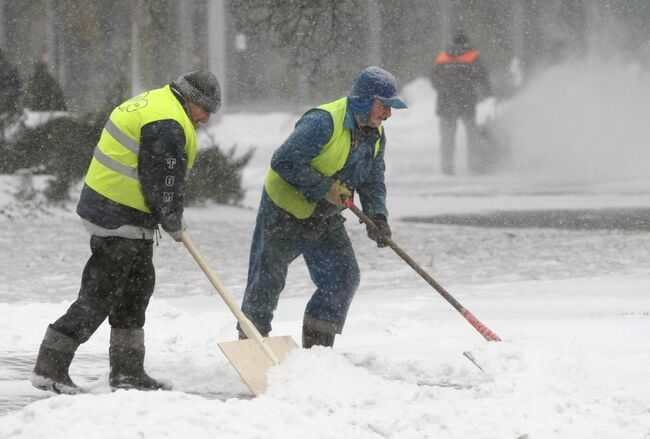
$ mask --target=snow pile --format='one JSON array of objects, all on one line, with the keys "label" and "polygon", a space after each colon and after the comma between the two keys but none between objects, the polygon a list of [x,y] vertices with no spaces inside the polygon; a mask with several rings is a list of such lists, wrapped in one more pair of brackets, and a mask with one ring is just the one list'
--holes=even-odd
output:
[{"label": "snow pile", "polygon": [[[382,354],[365,354],[364,358],[319,348],[309,351],[296,350],[280,365],[271,370],[269,388],[263,396],[253,399],[239,397],[222,400],[179,392],[146,392],[122,391],[73,396],[58,396],[35,402],[20,411],[5,415],[0,424],[0,436],[10,438],[92,437],[97,438],[130,437],[174,438],[178,436],[240,438],[272,437],[353,438],[393,437],[401,438],[445,437],[518,438],[620,437],[622,430],[630,437],[642,437],[650,423],[649,415],[640,402],[633,399],[601,368],[584,366],[598,364],[602,359],[599,352],[574,343],[558,343],[555,338],[533,337],[510,342],[477,346],[475,351],[486,373],[481,372],[468,362],[452,365],[441,355],[415,361],[394,362]],[[434,374],[425,371],[432,366],[441,370]],[[186,365],[191,375],[194,365]]]}]

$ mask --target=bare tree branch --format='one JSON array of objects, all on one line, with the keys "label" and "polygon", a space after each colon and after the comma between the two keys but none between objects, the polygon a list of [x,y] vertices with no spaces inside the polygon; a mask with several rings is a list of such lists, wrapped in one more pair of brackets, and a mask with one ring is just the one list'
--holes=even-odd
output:
[{"label": "bare tree branch", "polygon": [[266,35],[274,46],[286,49],[293,53],[292,59],[294,66],[311,76],[319,67],[322,62],[338,52],[349,52],[365,44],[365,36],[354,35],[353,21],[358,15],[358,8],[354,8],[347,0],[245,0],[237,3],[242,11],[242,30],[246,33],[256,32]]}]

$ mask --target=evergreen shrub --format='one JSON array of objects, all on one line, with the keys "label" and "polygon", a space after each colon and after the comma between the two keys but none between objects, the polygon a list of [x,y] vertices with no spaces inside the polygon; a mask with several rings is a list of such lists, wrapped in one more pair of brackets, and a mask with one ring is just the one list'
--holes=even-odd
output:
[{"label": "evergreen shrub", "polygon": [[101,130],[97,117],[87,116],[82,120],[70,117],[61,117],[50,120],[34,128],[24,127],[11,149],[14,170],[23,169],[38,169],[38,173],[49,174],[53,177],[44,193],[50,201],[62,201],[68,199],[68,190],[77,181],[84,176],[91,159],[94,148],[97,143]]},{"label": "evergreen shrub", "polygon": [[58,82],[49,72],[46,63],[42,62],[35,63],[34,72],[28,82],[25,96],[24,107],[30,110],[40,112],[63,111],[67,110],[64,94]]},{"label": "evergreen shrub", "polygon": [[208,201],[213,201],[218,203],[236,205],[240,203],[243,198],[244,194],[241,184],[241,172],[253,155],[253,149],[239,157],[235,157],[236,146],[232,147],[228,152],[223,152],[213,138],[209,136],[209,143],[198,151],[193,170],[189,170],[189,175],[186,182],[185,201],[187,205],[201,205]]}]

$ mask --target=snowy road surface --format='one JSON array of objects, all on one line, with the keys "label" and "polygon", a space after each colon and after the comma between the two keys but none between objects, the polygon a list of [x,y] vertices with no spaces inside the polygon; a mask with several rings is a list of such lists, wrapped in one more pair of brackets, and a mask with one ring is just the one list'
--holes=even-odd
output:
[{"label": "snowy road surface", "polygon": [[[379,250],[367,240],[362,225],[347,221],[362,270],[362,283],[350,313],[348,326],[332,351],[297,352],[272,373],[268,394],[253,400],[215,343],[235,338],[234,320],[184,249],[166,237],[156,249],[157,287],[146,324],[149,372],[172,381],[179,392],[148,394],[133,392],[110,393],[107,383],[108,329],[105,324],[91,340],[81,347],[70,372],[80,384],[89,387],[92,394],[80,397],[57,396],[33,403],[46,395],[28,385],[28,378],[45,326],[63,312],[75,295],[81,271],[88,255],[87,238],[73,215],[61,215],[4,225],[13,232],[1,236],[2,294],[0,330],[4,350],[0,355],[0,437],[78,437],[93,430],[100,437],[110,437],[117,430],[130,437],[174,437],[173,431],[225,437],[422,437],[574,437],[644,437],[649,430],[650,373],[646,367],[650,358],[650,281],[648,277],[650,234],[642,231],[608,230],[509,229],[393,222],[395,240],[484,323],[503,338],[503,343],[488,343],[389,249]],[[214,269],[239,300],[246,273],[247,246],[255,215],[251,210],[215,207],[206,210],[190,209],[190,232]],[[300,339],[300,319],[312,286],[302,261],[295,262],[276,317],[274,333]],[[486,371],[485,375],[461,355],[464,350],[471,350]]]}]

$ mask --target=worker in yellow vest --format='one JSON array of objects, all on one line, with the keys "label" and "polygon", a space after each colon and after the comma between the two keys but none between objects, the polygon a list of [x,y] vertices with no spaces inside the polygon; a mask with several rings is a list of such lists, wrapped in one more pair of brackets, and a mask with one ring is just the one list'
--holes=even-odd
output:
[{"label": "worker in yellow vest", "polygon": [[476,106],[480,99],[491,96],[492,92],[488,77],[487,71],[482,62],[479,52],[471,46],[468,34],[462,30],[458,30],[453,37],[453,43],[444,51],[437,55],[431,76],[432,84],[437,92],[437,114],[440,119],[440,151],[441,169],[444,174],[451,175],[455,174],[455,146],[457,123],[459,119],[463,122],[467,137],[467,167],[470,173],[479,173],[482,168],[479,135],[476,123]]},{"label": "worker in yellow vest", "polygon": [[[368,230],[369,237],[377,242],[378,246],[384,246],[383,237],[391,235],[387,220],[384,153],[386,140],[383,124],[391,115],[391,108],[407,108],[397,96],[397,84],[393,75],[380,67],[368,67],[359,74],[348,96],[309,110],[296,124],[293,132],[275,152],[265,181],[250,253],[248,280],[241,309],[264,336],[268,335],[280,294],[284,287],[289,264],[299,256],[303,256],[316,288],[304,312],[302,342],[305,349],[315,345],[333,346],[335,335],[342,332],[348,310],[360,280],[359,269],[351,243],[344,226],[342,196],[351,196],[354,191],[358,192],[363,209],[379,227],[380,231]],[[240,337],[246,337],[240,329]]]},{"label": "worker in yellow vest", "polygon": [[109,354],[110,369],[109,382],[112,389],[124,388],[145,390],[170,389],[169,383],[153,379],[143,369],[145,352],[144,335],[145,311],[154,289],[153,242],[159,225],[178,242],[183,228],[183,189],[187,171],[193,166],[196,155],[196,127],[201,123],[206,124],[221,105],[221,94],[217,78],[210,72],[196,71],[184,74],[175,81],[161,88],[145,92],[123,103],[113,110],[104,128],[90,164],[77,208],[77,212],[90,235],[91,256],[84,269],[78,298],[58,320],[47,327],[32,376],[33,385],[43,390],[72,394],[84,391],[70,379],[68,370],[79,344],[86,342],[108,316],[111,328]]}]

